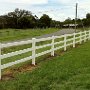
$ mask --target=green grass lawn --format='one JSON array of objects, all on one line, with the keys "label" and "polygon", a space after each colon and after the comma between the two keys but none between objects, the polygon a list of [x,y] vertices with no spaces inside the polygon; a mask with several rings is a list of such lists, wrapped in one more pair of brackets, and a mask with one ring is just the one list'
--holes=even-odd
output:
[{"label": "green grass lawn", "polygon": [[1,29],[0,32],[0,42],[9,41],[20,40],[21,39],[30,38],[43,35],[52,33],[60,30],[61,29],[53,28],[50,28],[46,29],[24,29],[26,30],[22,29]]},{"label": "green grass lawn", "polygon": [[0,90],[90,90],[90,41],[87,41],[89,42],[82,44],[84,45],[80,45],[76,48],[73,48],[71,51],[70,49],[66,52],[57,51],[55,55],[58,55],[55,57],[49,57],[51,56],[46,57],[47,55],[42,58],[40,56],[39,61],[40,61],[39,63],[37,59],[37,64],[35,68],[36,69],[31,70],[29,67],[29,62],[27,66],[28,70],[24,71],[20,71],[17,69],[12,70],[14,74],[13,73],[13,78],[12,76],[8,75],[9,78],[9,76],[12,78],[9,80],[4,80],[0,81]]}]

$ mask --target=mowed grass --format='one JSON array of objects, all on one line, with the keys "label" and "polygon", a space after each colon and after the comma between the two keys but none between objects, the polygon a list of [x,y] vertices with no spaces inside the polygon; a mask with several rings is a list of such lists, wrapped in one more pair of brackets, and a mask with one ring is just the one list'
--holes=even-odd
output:
[{"label": "mowed grass", "polygon": [[[14,79],[4,81],[0,81],[0,90],[90,90],[90,41],[86,42],[88,43],[83,43],[83,45],[80,45],[76,48],[71,49],[73,50],[68,50],[67,52],[61,53],[61,50],[55,53],[59,55],[56,57],[43,59],[46,60],[38,63],[37,64],[37,68],[31,71],[27,71],[14,74]],[[40,58],[41,60],[44,58]]]},{"label": "mowed grass", "polygon": [[23,39],[30,38],[43,35],[48,34],[59,31],[61,29],[53,28],[49,28],[45,29],[1,29],[0,32],[0,42],[11,41]]}]

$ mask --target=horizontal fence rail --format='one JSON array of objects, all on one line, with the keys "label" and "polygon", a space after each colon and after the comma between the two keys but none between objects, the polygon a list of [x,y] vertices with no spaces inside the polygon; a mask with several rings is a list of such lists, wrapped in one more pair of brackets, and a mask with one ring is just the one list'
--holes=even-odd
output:
[{"label": "horizontal fence rail", "polygon": [[[90,40],[90,29],[89,31],[85,31],[71,34],[67,34],[59,36],[55,36],[44,38],[39,39],[33,38],[32,39],[32,40],[23,41],[19,42],[16,42],[4,44],[0,43],[0,80],[1,78],[1,70],[9,67],[13,65],[17,64],[30,60],[32,60],[32,64],[35,65],[35,61],[36,57],[38,57],[48,53],[51,53],[51,56],[54,56],[54,52],[59,49],[63,48],[65,52],[67,49],[67,47],[72,45],[74,48],[77,43],[83,44],[82,43],[82,41],[86,42],[86,40]],[[32,55],[28,57],[24,58],[21,59],[16,61],[7,63],[5,64],[1,64],[1,60],[2,60],[6,58],[14,56],[23,54],[31,51],[32,53]],[[32,44],[32,47],[30,48],[25,49],[13,52],[12,52],[5,54],[1,54],[2,49],[5,48],[13,47],[14,46],[25,45],[27,44]],[[40,53],[36,53],[36,50],[44,48],[47,48],[45,47],[50,47],[50,49],[48,50],[46,50]],[[41,42],[45,42],[46,41],[52,41],[48,44],[46,44],[37,46],[37,43]],[[57,39],[59,39],[59,41],[54,41]],[[55,45],[60,45],[56,47],[55,46]]]}]

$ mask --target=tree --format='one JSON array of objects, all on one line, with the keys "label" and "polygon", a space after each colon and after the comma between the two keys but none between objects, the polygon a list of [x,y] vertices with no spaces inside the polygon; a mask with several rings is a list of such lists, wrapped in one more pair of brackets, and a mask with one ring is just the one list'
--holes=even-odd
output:
[{"label": "tree", "polygon": [[21,17],[18,21],[18,25],[20,29],[21,27],[22,29],[27,28],[34,28],[36,24],[36,20],[35,20],[34,16],[23,16],[25,17]]},{"label": "tree", "polygon": [[52,20],[51,23],[50,27],[62,28],[60,27],[62,27],[62,23],[59,21]]},{"label": "tree", "polygon": [[4,20],[2,16],[0,16],[0,29],[4,28],[4,21],[2,20]]},{"label": "tree", "polygon": [[50,27],[51,21],[51,19],[48,15],[44,14],[43,13],[43,17],[42,15],[39,21],[39,27],[43,27],[46,28],[46,27]]},{"label": "tree", "polygon": [[90,19],[90,13],[87,13],[86,15],[86,19]]},{"label": "tree", "polygon": [[69,16],[64,22],[64,24],[71,24],[72,22],[71,18]]},{"label": "tree", "polygon": [[5,17],[6,16],[0,16],[0,29],[6,28],[7,26],[7,21]]},{"label": "tree", "polygon": [[17,8],[13,11],[15,12],[9,12],[7,16],[9,19],[10,21],[11,19],[13,23],[10,23],[14,25],[14,28],[18,28],[18,20],[23,17],[27,16],[31,16],[32,15],[30,11],[22,10]]}]

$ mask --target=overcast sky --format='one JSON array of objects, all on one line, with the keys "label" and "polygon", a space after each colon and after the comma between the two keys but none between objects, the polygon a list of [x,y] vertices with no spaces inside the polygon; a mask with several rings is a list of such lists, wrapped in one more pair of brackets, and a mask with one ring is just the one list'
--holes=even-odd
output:
[{"label": "overcast sky", "polygon": [[39,17],[43,14],[48,14],[51,18],[55,20],[62,21],[68,18],[68,17],[75,18],[75,3],[78,3],[78,17],[81,18],[85,17],[86,13],[89,13],[90,11],[90,0],[0,0],[0,15],[7,14],[7,13],[12,11],[16,8],[18,8],[28,10],[32,12],[32,13],[37,15]]}]

